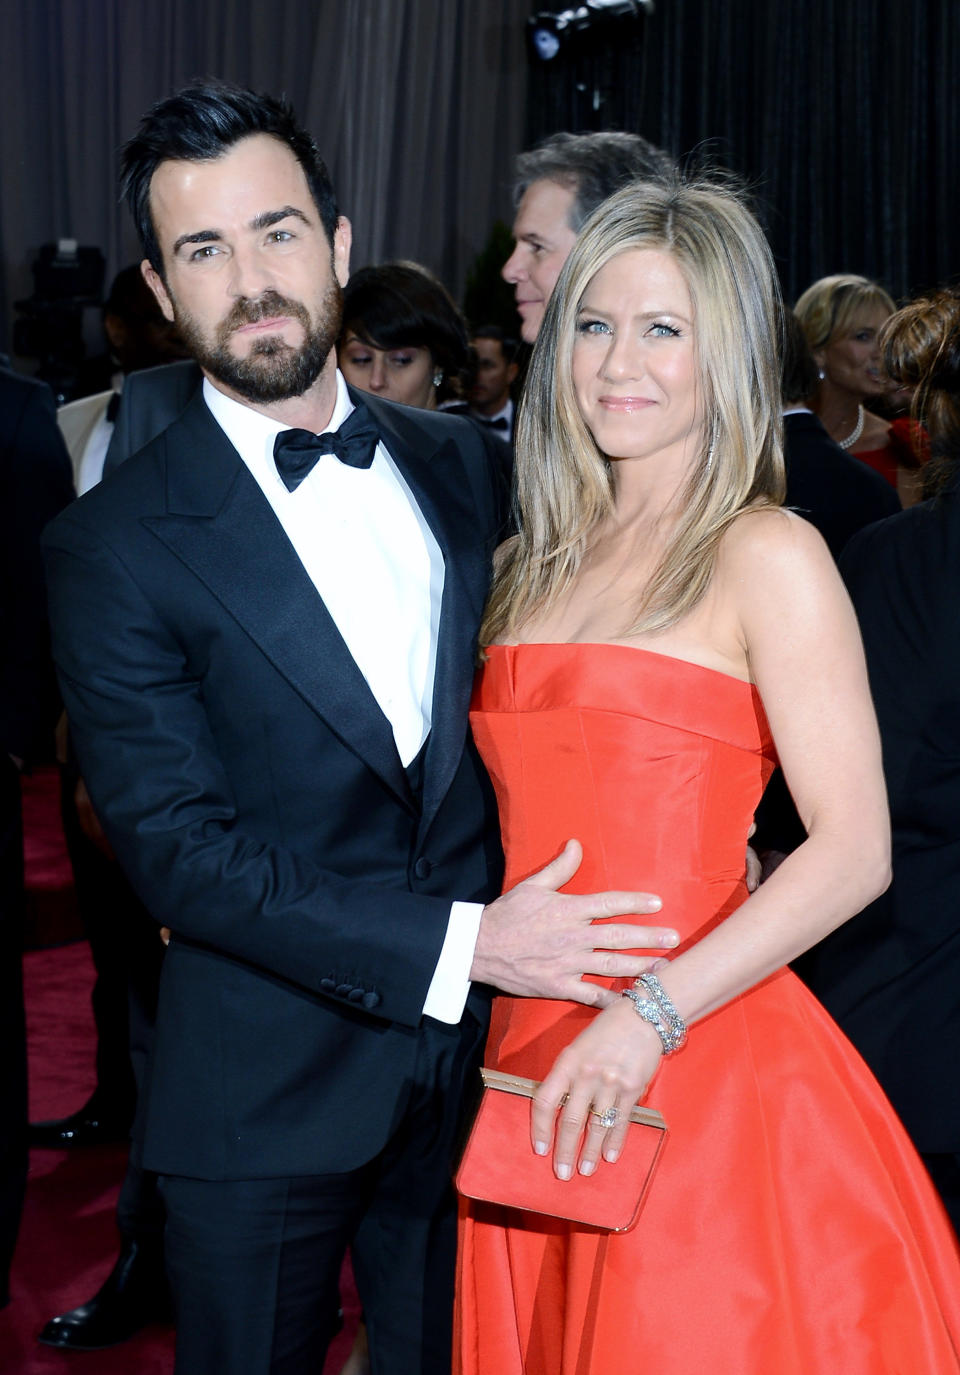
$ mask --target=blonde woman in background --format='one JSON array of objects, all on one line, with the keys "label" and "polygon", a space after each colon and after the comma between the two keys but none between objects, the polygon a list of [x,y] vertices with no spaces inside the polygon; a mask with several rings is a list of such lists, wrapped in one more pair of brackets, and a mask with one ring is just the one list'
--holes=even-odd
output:
[{"label": "blonde woman in background", "polygon": [[835,274],[816,281],[801,295],[794,308],[820,372],[820,384],[810,403],[832,439],[853,456],[870,465],[895,487],[905,507],[920,499],[920,459],[911,446],[908,430],[905,434],[868,408],[890,391],[891,383],[884,373],[879,341],[880,330],[897,307],[883,287],[861,275]]}]

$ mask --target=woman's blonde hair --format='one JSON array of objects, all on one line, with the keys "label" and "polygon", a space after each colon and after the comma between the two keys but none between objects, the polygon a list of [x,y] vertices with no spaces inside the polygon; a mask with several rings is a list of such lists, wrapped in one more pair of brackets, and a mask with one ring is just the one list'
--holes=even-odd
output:
[{"label": "woman's blonde hair", "polygon": [[704,437],[700,455],[681,497],[681,513],[671,539],[624,634],[666,628],[697,604],[710,582],[720,538],[733,519],[747,507],[780,504],[784,493],[779,375],[779,295],[772,257],[760,226],[732,190],[712,183],[640,182],[624,188],[601,205],[584,225],[551,296],[533,354],[518,418],[516,457],[518,536],[502,550],[482,630],[484,643],[513,636],[534,610],[548,606],[571,582],[598,528],[610,514],[614,501],[611,462],[599,449],[580,412],[571,376],[577,314],[590,281],[607,262],[629,249],[655,249],[670,253],[682,272],[692,297],[700,411]]},{"label": "woman's blonde hair", "polygon": [[803,329],[810,349],[814,352],[849,332],[856,319],[866,311],[879,307],[889,315],[896,310],[895,304],[883,287],[867,278],[856,274],[835,274],[820,279],[807,288],[799,298],[794,309]]}]

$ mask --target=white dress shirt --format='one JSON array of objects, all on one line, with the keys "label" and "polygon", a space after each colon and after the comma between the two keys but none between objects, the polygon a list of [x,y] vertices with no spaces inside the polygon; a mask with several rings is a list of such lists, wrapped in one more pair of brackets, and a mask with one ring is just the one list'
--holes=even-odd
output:
[{"label": "white dress shirt", "polygon": [[[272,451],[276,435],[289,427],[226,396],[205,379],[202,392],[207,406],[263,492],[390,725],[404,767],[416,757],[430,732],[444,568],[442,553],[410,489],[383,443],[378,443],[370,469],[354,468],[326,454],[292,493],[288,491],[276,469]],[[424,1014],[452,1024],[460,1021],[470,985],[469,974],[483,906],[454,901],[445,941],[424,1005]],[[326,431],[337,431],[354,408],[339,370],[336,401]]]}]

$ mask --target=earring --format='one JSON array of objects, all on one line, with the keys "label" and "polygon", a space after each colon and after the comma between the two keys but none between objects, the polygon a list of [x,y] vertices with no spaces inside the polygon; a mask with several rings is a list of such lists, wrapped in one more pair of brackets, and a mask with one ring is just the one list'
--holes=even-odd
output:
[{"label": "earring", "polygon": [[434,374],[432,381],[434,387],[439,388],[443,380],[443,372],[439,370]]},{"label": "earring", "polygon": [[825,377],[825,371],[822,369],[818,369],[818,380],[822,382]]}]

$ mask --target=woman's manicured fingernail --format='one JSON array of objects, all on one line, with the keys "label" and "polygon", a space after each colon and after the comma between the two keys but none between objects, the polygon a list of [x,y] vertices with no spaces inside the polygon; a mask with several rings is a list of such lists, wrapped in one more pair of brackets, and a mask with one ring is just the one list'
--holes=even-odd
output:
[{"label": "woman's manicured fingernail", "polygon": [[556,1172],[559,1178],[563,1180],[570,1180],[572,1173],[572,1167],[568,1164],[558,1164]]},{"label": "woman's manicured fingernail", "polygon": [[579,1166],[579,1171],[581,1175],[591,1175],[594,1171],[596,1167],[596,1163],[592,1161],[587,1160],[581,1162]]},{"label": "woman's manicured fingernail", "polygon": [[542,1156],[547,1154],[549,1144],[544,1141],[536,1141],[534,1147],[536,1154]]}]

